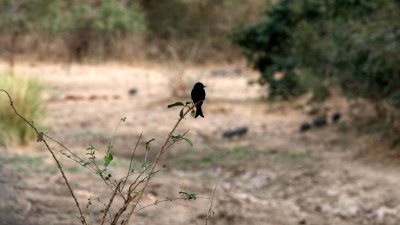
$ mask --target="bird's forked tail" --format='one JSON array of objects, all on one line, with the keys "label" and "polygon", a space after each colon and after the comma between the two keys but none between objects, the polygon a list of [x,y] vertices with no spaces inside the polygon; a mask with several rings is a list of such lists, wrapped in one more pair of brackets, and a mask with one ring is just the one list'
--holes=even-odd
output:
[{"label": "bird's forked tail", "polygon": [[199,116],[203,117],[204,119],[204,117],[201,106],[197,105],[196,107],[196,111],[195,118],[197,118]]}]

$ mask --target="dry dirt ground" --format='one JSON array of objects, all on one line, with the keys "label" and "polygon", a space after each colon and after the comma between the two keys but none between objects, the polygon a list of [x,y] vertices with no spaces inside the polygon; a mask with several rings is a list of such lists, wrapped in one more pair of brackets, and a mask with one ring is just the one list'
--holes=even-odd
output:
[{"label": "dry dirt ground", "polygon": [[[352,133],[345,115],[341,122],[304,133],[298,133],[298,125],[309,118],[307,105],[300,101],[289,107],[267,103],[261,100],[262,88],[248,85],[249,79],[254,79],[256,75],[236,65],[204,68],[189,68],[182,81],[190,87],[198,79],[207,85],[207,100],[204,105],[205,118],[187,118],[178,129],[178,134],[190,129],[188,136],[193,141],[194,147],[182,142],[168,152],[161,163],[167,166],[152,180],[150,189],[141,205],[151,204],[156,200],[179,197],[178,191],[196,192],[201,198],[191,202],[179,201],[162,203],[141,210],[134,215],[130,224],[145,225],[174,225],[203,224],[210,203],[209,199],[219,176],[221,180],[216,192],[212,218],[209,224],[222,225],[293,225],[297,224],[322,225],[400,224],[400,177],[396,167],[363,161],[353,157],[370,142]],[[45,86],[45,97],[47,112],[44,118],[48,134],[58,139],[75,152],[84,156],[86,147],[91,143],[100,149],[100,156],[113,136],[115,128],[121,118],[126,117],[126,122],[122,124],[116,133],[113,152],[115,156],[111,169],[115,178],[125,173],[129,163],[128,157],[140,133],[144,133],[135,161],[139,165],[145,156],[144,145],[145,141],[155,138],[151,148],[158,149],[179,116],[179,108],[167,109],[169,103],[189,100],[189,95],[175,98],[171,96],[170,73],[161,67],[147,66],[129,66],[109,63],[104,65],[74,65],[68,68],[58,65],[22,64],[16,69],[19,74],[37,77]],[[27,147],[0,148],[0,225],[27,224],[79,224],[76,210],[55,164],[41,143],[33,143]],[[96,176],[59,154],[74,189],[89,218],[97,218],[102,205],[98,198],[105,200],[109,194]],[[230,139],[222,138],[223,130],[247,125],[249,132],[243,136]],[[134,95],[127,94],[132,87],[137,89]],[[87,208],[89,197],[93,203]]]}]

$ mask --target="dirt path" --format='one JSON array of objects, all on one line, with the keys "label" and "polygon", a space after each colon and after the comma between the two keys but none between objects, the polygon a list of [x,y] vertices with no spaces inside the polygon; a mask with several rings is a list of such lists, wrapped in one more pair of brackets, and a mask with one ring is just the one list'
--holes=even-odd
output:
[{"label": "dirt path", "polygon": [[[255,78],[254,74],[232,67],[198,69],[189,69],[183,79],[190,85],[198,78],[207,85],[207,100],[204,106],[205,119],[187,119],[178,130],[182,133],[190,128],[189,135],[194,144],[193,148],[183,143],[170,151],[164,161],[167,167],[154,181],[143,205],[162,199],[179,197],[178,192],[184,190],[197,193],[202,197],[209,197],[217,179],[221,175],[221,183],[217,192],[212,223],[217,225],[234,224],[271,225],[308,224],[323,225],[400,224],[400,179],[397,169],[382,165],[370,165],[354,159],[355,155],[366,143],[350,132],[343,132],[342,124],[332,125],[305,133],[298,133],[298,124],[308,118],[301,107],[276,107],[260,102],[259,87],[246,85],[249,79]],[[110,64],[102,66],[74,66],[68,71],[56,65],[23,66],[17,69],[22,73],[34,75],[47,85],[46,98],[48,109],[46,120],[49,132],[83,156],[85,147],[90,143],[103,148],[107,145],[120,118],[127,117],[127,121],[119,130],[115,139],[115,153],[117,157],[113,169],[115,175],[123,174],[128,164],[127,158],[139,134],[143,131],[144,141],[155,137],[154,149],[161,144],[178,115],[178,110],[166,109],[166,105],[176,100],[170,97],[168,80],[162,68],[135,68],[119,65]],[[35,143],[30,151],[0,150],[3,155],[0,159],[0,224],[77,224],[76,212],[54,164],[42,147]],[[178,225],[196,224],[185,202],[175,201],[147,208],[137,213],[132,224]],[[101,203],[94,199],[107,194],[99,182],[93,181],[93,176],[64,158],[64,165],[79,197],[85,206],[89,197],[93,203],[88,210],[94,219],[101,208]],[[250,130],[244,137],[223,140],[222,131],[241,126],[247,126]],[[191,202],[196,220],[201,221],[208,209],[209,201],[204,199]],[[145,155],[142,150],[136,159],[139,164]],[[134,87],[138,92],[131,96],[127,93]]]}]

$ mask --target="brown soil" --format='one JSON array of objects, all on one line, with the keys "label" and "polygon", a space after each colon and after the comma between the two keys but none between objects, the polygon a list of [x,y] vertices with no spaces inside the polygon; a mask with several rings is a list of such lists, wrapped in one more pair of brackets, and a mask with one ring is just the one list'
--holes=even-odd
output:
[{"label": "brown soil", "polygon": [[[202,198],[189,202],[198,223],[202,225],[211,200],[203,199],[210,197],[217,179],[221,176],[221,181],[217,190],[210,224],[221,225],[229,224],[276,225],[303,224],[313,225],[334,224],[352,225],[371,224],[400,224],[400,179],[396,168],[355,159],[355,155],[369,144],[368,140],[363,139],[344,128],[349,127],[346,115],[340,123],[302,133],[298,132],[299,124],[310,118],[306,101],[291,102],[291,106],[270,104],[260,100],[262,88],[248,85],[248,80],[256,78],[256,74],[234,65],[218,68],[193,68],[186,71],[184,81],[190,86],[199,79],[207,85],[207,100],[204,105],[205,118],[187,118],[178,129],[178,134],[190,129],[188,136],[194,144],[193,148],[183,141],[168,152],[162,162],[168,166],[152,180],[151,186],[143,201],[142,206],[167,198],[177,198],[181,190],[196,193]],[[135,159],[138,164],[144,159],[144,141],[156,138],[152,145],[154,152],[162,144],[179,115],[179,108],[167,109],[169,103],[189,100],[188,96],[172,100],[168,76],[164,68],[152,67],[133,67],[117,64],[72,66],[68,68],[57,65],[23,65],[17,67],[17,73],[36,77],[46,85],[45,99],[48,110],[45,117],[46,131],[77,153],[84,155],[86,147],[91,143],[103,151],[114,134],[115,127],[123,116],[127,118],[116,134],[113,151],[116,159],[112,162],[113,177],[119,177],[126,173],[130,153],[140,133],[144,132],[141,147]],[[77,212],[55,164],[46,150],[40,143],[33,143],[28,147],[16,147],[0,150],[0,224],[78,224]],[[105,201],[110,193],[95,176],[65,157],[59,155],[75,191],[91,221],[98,217],[102,204],[95,199],[99,197]],[[196,224],[185,201],[174,201],[151,206],[136,213],[130,224],[175,225]],[[246,125],[250,131],[243,136],[230,139],[222,139],[222,131]],[[131,88],[136,88],[138,92],[131,96],[128,93]],[[337,100],[331,108],[343,106]],[[89,197],[93,203],[86,209]]]}]

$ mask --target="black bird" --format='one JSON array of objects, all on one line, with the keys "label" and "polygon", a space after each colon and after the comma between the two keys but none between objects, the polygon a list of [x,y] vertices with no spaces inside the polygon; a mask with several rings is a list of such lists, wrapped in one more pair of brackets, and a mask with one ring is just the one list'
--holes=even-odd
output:
[{"label": "black bird", "polygon": [[327,123],[326,117],[319,117],[312,120],[313,127],[314,126],[315,127],[322,127],[328,124]]},{"label": "black bird", "polygon": [[339,111],[335,112],[332,116],[332,120],[335,124],[336,123],[340,120],[341,116],[341,113]]},{"label": "black bird", "polygon": [[305,132],[311,129],[311,124],[308,122],[304,122],[300,125],[299,130],[301,132]]},{"label": "black bird", "polygon": [[138,89],[136,88],[130,88],[128,92],[129,95],[132,96],[136,95],[138,91]]},{"label": "black bird", "polygon": [[204,99],[205,101],[206,94],[204,88],[207,86],[205,86],[200,82],[199,82],[195,84],[192,90],[191,95],[193,101],[196,106],[196,112],[195,117],[196,119],[199,115],[204,118],[204,117],[201,106],[202,106]]},{"label": "black bird", "polygon": [[248,127],[244,126],[240,127],[230,130],[227,130],[223,132],[223,138],[231,138],[235,136],[241,136],[245,135],[248,131]]}]

